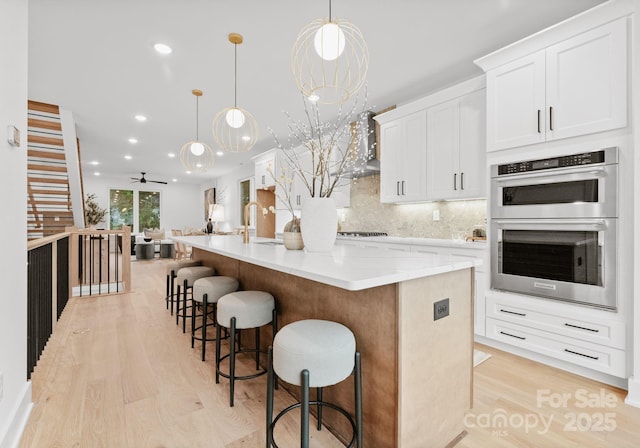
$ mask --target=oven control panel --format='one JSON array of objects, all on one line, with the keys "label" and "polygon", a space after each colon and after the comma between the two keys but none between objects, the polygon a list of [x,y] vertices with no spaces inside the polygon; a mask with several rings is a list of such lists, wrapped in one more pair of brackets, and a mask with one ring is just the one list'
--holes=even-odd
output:
[{"label": "oven control panel", "polygon": [[498,165],[498,175],[505,175],[521,173],[542,170],[586,165],[597,164],[605,162],[605,150],[591,152],[536,160]]}]

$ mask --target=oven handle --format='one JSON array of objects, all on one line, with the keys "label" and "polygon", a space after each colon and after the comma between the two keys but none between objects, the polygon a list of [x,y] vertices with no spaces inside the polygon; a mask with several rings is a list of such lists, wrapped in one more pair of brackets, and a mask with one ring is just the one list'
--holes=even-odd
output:
[{"label": "oven handle", "polygon": [[551,173],[547,172],[527,174],[513,174],[502,177],[494,177],[492,181],[500,183],[523,179],[530,179],[553,178],[561,182],[562,175],[581,174],[591,177],[595,176],[598,177],[605,177],[607,174],[607,169],[604,167],[586,170],[582,167],[578,168],[568,169],[558,172]]},{"label": "oven handle", "polygon": [[606,220],[599,219],[587,220],[580,219],[564,220],[555,219],[551,220],[530,220],[522,219],[512,220],[494,219],[493,221],[496,225],[501,226],[507,225],[509,230],[534,230],[538,228],[549,230],[562,230],[568,228],[571,230],[588,231],[586,230],[599,231],[607,230],[607,224]]}]

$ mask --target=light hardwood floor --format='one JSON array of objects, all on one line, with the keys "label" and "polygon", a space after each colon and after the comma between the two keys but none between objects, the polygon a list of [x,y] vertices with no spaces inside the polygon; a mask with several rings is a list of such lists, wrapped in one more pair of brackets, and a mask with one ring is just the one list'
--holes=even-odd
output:
[{"label": "light hardwood floor", "polygon": [[[132,261],[133,292],[128,294],[70,300],[44,352],[32,378],[34,407],[22,439],[21,448],[36,447],[224,447],[264,447],[264,419],[265,377],[237,383],[235,408],[228,407],[228,382],[224,379],[216,386],[213,369],[214,343],[207,344],[207,362],[200,362],[199,344],[192,351],[188,333],[184,335],[166,310],[163,302],[166,260]],[[484,346],[478,347],[493,356],[474,369],[474,408],[466,415],[467,434],[457,446],[461,448],[496,447],[598,447],[616,448],[640,446],[640,410],[623,404],[623,391]],[[297,419],[293,415],[282,422],[276,436],[282,448],[298,447]],[[312,447],[342,447],[326,430],[318,432],[311,430]],[[281,388],[276,394],[276,407],[280,409],[293,401]],[[416,442],[416,447],[430,447],[429,440]]]}]

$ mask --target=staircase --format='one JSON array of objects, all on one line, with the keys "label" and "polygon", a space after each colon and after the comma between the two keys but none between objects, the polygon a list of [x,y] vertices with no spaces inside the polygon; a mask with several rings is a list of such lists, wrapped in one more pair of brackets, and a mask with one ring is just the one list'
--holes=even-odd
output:
[{"label": "staircase", "polygon": [[[74,226],[74,220],[68,169],[59,106],[32,101],[28,101],[28,165],[27,172],[28,240],[50,236],[64,231],[66,226]],[[85,197],[83,193],[79,197]]]}]

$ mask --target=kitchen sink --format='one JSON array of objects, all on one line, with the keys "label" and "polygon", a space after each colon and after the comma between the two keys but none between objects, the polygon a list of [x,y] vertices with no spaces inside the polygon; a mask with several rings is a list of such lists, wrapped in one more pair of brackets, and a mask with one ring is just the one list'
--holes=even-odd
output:
[{"label": "kitchen sink", "polygon": [[282,245],[283,243],[283,241],[279,241],[275,240],[277,241],[258,241],[254,242],[254,244],[267,245],[273,246],[274,245]]}]

